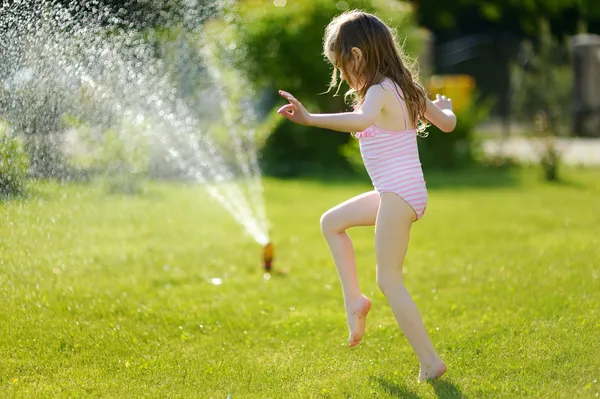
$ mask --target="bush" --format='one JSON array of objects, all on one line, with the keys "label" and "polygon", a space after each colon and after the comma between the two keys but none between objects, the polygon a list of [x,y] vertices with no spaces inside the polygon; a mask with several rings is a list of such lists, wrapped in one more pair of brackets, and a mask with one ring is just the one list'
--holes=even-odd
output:
[{"label": "bush", "polygon": [[28,167],[29,169],[29,160],[22,141],[15,137],[8,136],[5,129],[0,124],[0,198],[8,196],[18,195],[24,193],[26,186]]},{"label": "bush", "polygon": [[93,129],[85,123],[72,115],[65,115],[64,120],[65,125],[75,129],[78,140],[77,144],[80,148],[78,153],[70,154],[69,159],[69,167],[81,174],[94,175],[101,180],[110,193],[118,193],[133,194],[141,191],[143,182],[148,175],[150,151],[147,138],[141,128],[134,126],[129,120],[124,120],[113,128],[105,130]]},{"label": "bush", "polygon": [[431,124],[427,129],[428,137],[418,139],[420,158],[424,169],[453,169],[471,166],[476,162],[479,149],[479,143],[474,136],[475,129],[478,124],[487,118],[492,105],[489,101],[478,102],[474,101],[470,101],[465,107],[459,110],[455,111],[457,118],[457,123],[455,128],[451,133],[446,133]]}]

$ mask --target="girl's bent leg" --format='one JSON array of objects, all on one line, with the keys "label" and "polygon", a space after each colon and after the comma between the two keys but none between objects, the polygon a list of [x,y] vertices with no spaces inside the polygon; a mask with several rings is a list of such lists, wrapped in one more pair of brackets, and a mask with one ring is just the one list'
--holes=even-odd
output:
[{"label": "girl's bent leg", "polygon": [[419,310],[404,285],[402,275],[402,268],[405,256],[407,251],[412,223],[416,220],[416,216],[412,208],[400,197],[392,193],[382,193],[375,229],[376,243],[377,273],[377,282],[382,292],[386,297],[397,321],[405,336],[414,350],[421,365],[420,380],[440,377],[447,368],[436,352],[425,328]]},{"label": "girl's bent leg", "polygon": [[353,244],[346,232],[348,228],[356,226],[373,226],[375,222],[379,206],[379,193],[372,191],[352,198],[325,212],[321,218],[321,228],[330,249],[341,282],[350,332],[350,346],[358,345],[364,334],[366,317],[371,305],[370,300],[361,294],[357,274]]}]

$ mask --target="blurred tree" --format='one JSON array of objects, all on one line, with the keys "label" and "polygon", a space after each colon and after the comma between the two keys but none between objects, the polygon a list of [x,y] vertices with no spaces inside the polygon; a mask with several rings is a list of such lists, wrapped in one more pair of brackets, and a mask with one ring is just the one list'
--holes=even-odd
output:
[{"label": "blurred tree", "polygon": [[544,16],[549,22],[552,33],[558,36],[569,35],[577,31],[581,21],[586,22],[589,27],[595,27],[596,30],[600,29],[600,2],[592,0],[489,0],[478,2],[470,0],[457,0],[450,2],[440,2],[436,0],[410,0],[415,6],[419,22],[437,34],[444,35],[460,36],[478,32],[493,31],[508,31],[520,37],[526,37],[537,40],[540,27],[540,16]]},{"label": "blurred tree", "polygon": [[559,149],[555,138],[568,132],[571,124],[573,79],[569,52],[567,46],[561,43],[551,36],[548,22],[542,19],[540,23],[540,31],[536,46],[530,41],[523,41],[521,54],[522,58],[520,63],[514,66],[514,114],[521,119],[531,122],[535,125],[534,135],[541,140],[541,163],[546,179],[550,181],[559,180],[559,168],[562,154]]}]

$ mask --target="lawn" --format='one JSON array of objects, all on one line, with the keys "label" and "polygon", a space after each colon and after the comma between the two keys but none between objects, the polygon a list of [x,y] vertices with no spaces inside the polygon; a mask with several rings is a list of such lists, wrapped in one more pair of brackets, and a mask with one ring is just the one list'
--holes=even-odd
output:
[{"label": "lawn", "polygon": [[265,180],[265,195],[276,251],[273,277],[266,281],[261,268],[261,250],[220,206],[210,200],[200,187],[163,183],[150,185],[146,193],[126,197],[106,194],[100,188],[83,185],[35,184],[30,198],[0,203],[0,392],[9,397],[311,398],[522,398],[595,398],[600,393],[600,170],[567,170],[565,184],[542,183],[536,170],[500,173],[428,174],[431,191],[427,215],[414,226],[404,277],[436,346],[449,368],[439,383],[417,383],[418,364],[376,285],[372,227],[352,230],[363,291],[374,299],[363,344],[353,349],[346,348],[347,331],[339,282],[318,223],[321,213],[338,202],[369,189],[369,183]]}]

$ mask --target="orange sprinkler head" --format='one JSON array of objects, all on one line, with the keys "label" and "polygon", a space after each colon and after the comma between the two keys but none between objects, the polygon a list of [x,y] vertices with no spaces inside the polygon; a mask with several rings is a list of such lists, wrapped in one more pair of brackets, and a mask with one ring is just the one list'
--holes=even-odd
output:
[{"label": "orange sprinkler head", "polygon": [[264,267],[266,272],[270,272],[272,267],[273,256],[274,250],[273,245],[270,241],[264,248],[263,258],[264,262]]}]

